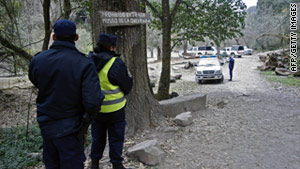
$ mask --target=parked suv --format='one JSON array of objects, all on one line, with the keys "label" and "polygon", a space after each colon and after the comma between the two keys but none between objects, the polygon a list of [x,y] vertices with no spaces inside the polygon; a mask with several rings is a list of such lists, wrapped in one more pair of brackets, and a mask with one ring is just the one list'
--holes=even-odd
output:
[{"label": "parked suv", "polygon": [[221,83],[221,81],[222,83],[224,78],[222,72],[222,68],[219,59],[216,57],[213,57],[209,58],[201,58],[198,64],[196,65],[195,70],[195,78],[196,82],[200,84],[201,83],[205,80],[215,80]]},{"label": "parked suv", "polygon": [[187,53],[184,55],[182,54],[185,59],[195,58],[199,58],[200,56],[207,55],[215,55],[217,54],[217,50],[213,47],[209,46],[202,46],[198,47],[192,47],[188,48]]},{"label": "parked suv", "polygon": [[229,56],[230,54],[231,56],[231,47],[226,47],[221,50],[221,55],[225,57]]},{"label": "parked suv", "polygon": [[197,56],[208,55],[216,55],[217,53],[217,52],[213,47],[209,46],[200,46],[202,47],[198,47],[198,49]]},{"label": "parked suv", "polygon": [[233,57],[237,57],[241,58],[244,53],[244,46],[238,45],[233,45],[231,49],[231,56]]}]

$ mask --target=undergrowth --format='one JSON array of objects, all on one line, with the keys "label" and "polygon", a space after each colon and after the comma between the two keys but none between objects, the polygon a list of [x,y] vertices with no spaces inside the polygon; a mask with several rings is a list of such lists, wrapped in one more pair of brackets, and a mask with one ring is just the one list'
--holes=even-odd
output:
[{"label": "undergrowth", "polygon": [[9,128],[1,128],[0,131],[0,168],[7,169],[15,169],[26,168],[30,166],[36,165],[39,161],[39,159],[31,157],[29,153],[39,153],[42,151],[40,148],[42,144],[42,138],[40,134],[40,131],[37,125],[34,125],[28,128],[28,133],[26,132],[26,128],[25,126]]}]

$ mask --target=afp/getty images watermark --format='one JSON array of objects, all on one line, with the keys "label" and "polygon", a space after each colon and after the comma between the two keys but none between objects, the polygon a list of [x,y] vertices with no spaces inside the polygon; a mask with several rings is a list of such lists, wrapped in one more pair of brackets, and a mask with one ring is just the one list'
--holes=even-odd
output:
[{"label": "afp/getty images watermark", "polygon": [[297,64],[297,30],[297,4],[295,3],[290,3],[290,37],[290,54],[291,58],[290,59],[290,71],[292,72],[296,72],[297,70],[298,65]]}]

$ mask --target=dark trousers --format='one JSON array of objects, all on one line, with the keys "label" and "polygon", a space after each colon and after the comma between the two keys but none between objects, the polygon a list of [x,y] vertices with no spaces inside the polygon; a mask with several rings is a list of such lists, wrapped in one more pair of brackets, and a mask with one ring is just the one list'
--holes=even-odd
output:
[{"label": "dark trousers", "polygon": [[232,75],[233,72],[233,69],[230,69],[229,67],[230,80],[232,80],[233,73]]},{"label": "dark trousers", "polygon": [[47,169],[84,169],[84,162],[86,159],[84,152],[84,139],[80,140],[73,134],[74,135],[65,136],[60,138],[50,139],[44,139],[43,142],[43,161]]},{"label": "dark trousers", "polygon": [[108,132],[109,148],[110,163],[121,163],[123,160],[122,155],[124,140],[126,122],[124,119],[123,121],[115,122],[109,122],[93,121],[92,124],[91,132],[92,136],[92,144],[90,156],[92,160],[93,159],[99,160],[102,158],[106,143],[106,136]]}]

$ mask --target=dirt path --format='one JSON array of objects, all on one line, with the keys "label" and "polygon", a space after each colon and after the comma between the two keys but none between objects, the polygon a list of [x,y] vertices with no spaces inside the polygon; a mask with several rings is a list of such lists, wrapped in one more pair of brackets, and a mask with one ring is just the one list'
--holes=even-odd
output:
[{"label": "dirt path", "polygon": [[172,169],[176,168],[181,169],[227,169],[239,168],[246,169],[258,168],[275,169],[300,169],[300,163],[300,91],[298,90],[267,82],[264,77],[260,76],[256,68],[260,64],[258,60],[257,56],[245,56],[246,57],[235,59],[234,82],[228,82],[228,73],[227,64],[223,66],[225,79],[223,84],[211,84],[211,83],[199,85],[195,83],[191,83],[194,79],[193,70],[185,71],[182,78],[185,80],[172,85],[172,90],[177,90],[181,95],[197,92],[202,93],[206,93],[208,97],[208,106],[207,110],[193,113],[194,121],[192,125],[181,130],[165,141],[169,146],[170,150],[164,163],[159,168]]}]

